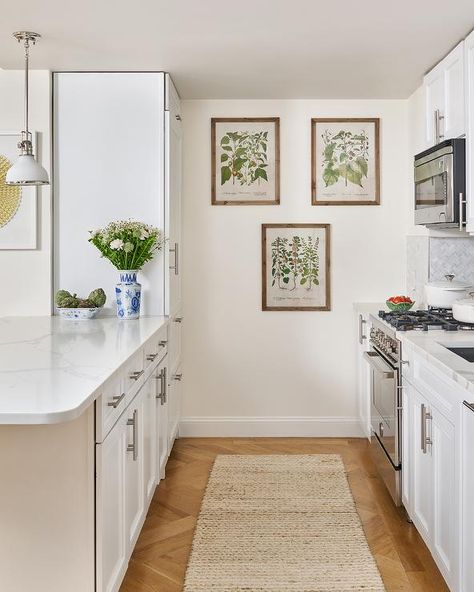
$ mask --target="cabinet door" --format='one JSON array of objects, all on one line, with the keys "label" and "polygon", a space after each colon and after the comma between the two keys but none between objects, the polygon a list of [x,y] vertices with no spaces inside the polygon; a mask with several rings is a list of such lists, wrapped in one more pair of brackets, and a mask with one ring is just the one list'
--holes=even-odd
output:
[{"label": "cabinet door", "polygon": [[151,374],[142,388],[143,392],[143,455],[144,486],[145,502],[145,510],[147,509],[155,490],[157,465],[156,460],[157,449],[156,442],[156,416],[155,412],[156,398],[155,392],[156,388],[156,381],[155,374]]},{"label": "cabinet door", "polygon": [[458,547],[459,525],[457,520],[458,496],[459,491],[457,485],[459,477],[456,473],[455,434],[454,426],[437,411],[432,408],[432,430],[431,428],[433,474],[432,478],[433,498],[433,507],[432,550],[439,568],[448,583],[453,589],[457,589],[456,581],[458,572]]},{"label": "cabinet door", "polygon": [[174,441],[178,434],[180,414],[181,402],[182,380],[183,376],[180,362],[178,362],[170,375],[169,390],[168,426],[168,444],[169,452],[171,451]]},{"label": "cabinet door", "polygon": [[157,481],[165,477],[165,469],[168,456],[168,373],[167,358],[166,356],[157,369],[155,375],[156,379],[155,396],[155,407],[156,429],[157,433],[156,444],[157,476]]},{"label": "cabinet door", "polygon": [[466,134],[466,172],[467,214],[467,230],[474,234],[474,31],[466,39],[464,43],[465,52],[464,56],[465,66],[465,96],[467,133]]},{"label": "cabinet door", "polygon": [[96,511],[97,567],[96,580],[98,592],[114,592],[118,589],[126,569],[128,560],[125,527],[125,466],[127,454],[127,433],[126,416],[124,415],[113,428],[103,443],[96,445]]},{"label": "cabinet door", "polygon": [[463,529],[462,542],[462,582],[461,591],[468,592],[474,589],[474,564],[473,560],[474,538],[474,397],[471,397],[467,405],[463,405],[462,426],[462,473],[461,477],[462,487],[462,525]]},{"label": "cabinet door", "polygon": [[453,49],[443,61],[444,67],[445,96],[444,119],[442,129],[443,139],[456,138],[466,133],[465,121],[464,62],[464,42],[461,42]]},{"label": "cabinet door", "polygon": [[127,544],[129,549],[133,548],[138,537],[144,517],[145,510],[144,501],[144,457],[143,442],[144,400],[144,391],[142,388],[125,412],[127,431],[127,450],[125,466],[125,524]]},{"label": "cabinet door", "polygon": [[432,535],[433,515],[433,472],[432,449],[426,439],[430,437],[428,416],[429,412],[428,401],[413,387],[407,384],[406,389],[409,405],[409,412],[411,424],[410,436],[411,440],[410,444],[411,494],[411,518],[428,546]]},{"label": "cabinet door", "polygon": [[402,391],[402,502],[409,516],[411,517],[412,511],[411,482],[412,465],[411,454],[412,425],[411,415],[413,406],[410,403],[409,391],[410,387],[405,380]]},{"label": "cabinet door", "polygon": [[460,136],[465,133],[464,80],[464,42],[461,42],[438,64],[425,77],[424,82],[425,92],[427,145],[433,145],[443,140]]},{"label": "cabinet door", "polygon": [[[442,62],[436,66],[425,76],[424,81],[425,105],[425,118],[426,140],[427,146],[433,146],[441,140],[437,137],[437,131],[436,127],[440,124],[439,119],[436,123],[436,113],[442,116],[445,110],[445,103],[444,70]],[[438,132],[443,133],[438,127]]]},{"label": "cabinet door", "polygon": [[167,314],[172,315],[179,309],[181,301],[181,271],[182,253],[181,228],[182,142],[183,137],[179,98],[171,82],[168,83],[169,103],[165,118],[166,144],[166,199],[168,208],[169,266]]}]

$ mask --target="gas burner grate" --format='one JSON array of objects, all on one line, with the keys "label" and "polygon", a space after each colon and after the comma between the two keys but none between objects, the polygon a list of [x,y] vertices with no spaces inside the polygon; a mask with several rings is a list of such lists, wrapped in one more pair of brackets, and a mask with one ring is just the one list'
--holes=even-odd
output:
[{"label": "gas burner grate", "polygon": [[431,308],[427,310],[423,310],[402,312],[395,312],[379,311],[379,317],[386,321],[398,331],[409,331],[413,330],[422,331],[426,331],[434,329],[449,331],[470,331],[474,330],[474,324],[464,323],[458,321],[454,319],[451,310],[443,309]]}]

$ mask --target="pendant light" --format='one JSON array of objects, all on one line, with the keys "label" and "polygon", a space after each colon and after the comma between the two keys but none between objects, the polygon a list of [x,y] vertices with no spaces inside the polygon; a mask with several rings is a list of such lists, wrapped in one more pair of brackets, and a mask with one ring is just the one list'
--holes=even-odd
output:
[{"label": "pendant light", "polygon": [[28,126],[29,104],[29,52],[30,44],[35,45],[36,41],[41,37],[38,33],[24,31],[20,31],[13,34],[20,44],[23,41],[25,54],[25,102],[24,106],[25,114],[25,127],[21,134],[21,140],[17,146],[20,150],[20,154],[18,158],[8,171],[4,182],[8,185],[18,185],[25,186],[49,184],[48,172],[36,161],[33,153],[32,136]]}]

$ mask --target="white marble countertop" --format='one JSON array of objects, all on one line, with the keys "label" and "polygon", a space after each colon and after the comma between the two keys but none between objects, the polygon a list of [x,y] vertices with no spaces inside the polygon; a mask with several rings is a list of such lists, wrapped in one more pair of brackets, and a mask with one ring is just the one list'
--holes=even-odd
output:
[{"label": "white marble countertop", "polygon": [[157,331],[168,322],[167,317],[143,317],[138,320],[120,320],[116,318],[106,318],[87,321],[71,321],[56,317],[13,317],[0,319],[0,424],[43,424],[63,422],[76,418],[100,395],[100,389],[106,380],[116,371]]},{"label": "white marble countertop", "polygon": [[402,357],[403,355],[403,346],[409,347],[441,371],[447,376],[469,392],[474,394],[474,363],[469,362],[445,347],[474,347],[474,332],[458,331],[454,332],[450,332],[439,330],[431,330],[426,332],[416,331],[397,332],[396,334],[402,343]]},{"label": "white marble countertop", "polygon": [[[449,332],[440,330],[430,330],[426,332],[420,331],[396,331],[396,336],[402,343],[402,357],[403,355],[403,345],[411,348],[451,379],[470,392],[474,394],[474,363],[469,362],[447,349],[444,345],[451,347],[474,347],[474,332],[464,331]],[[372,314],[380,322],[385,323],[378,316],[378,310],[388,310],[384,303],[354,303],[353,307],[356,312]]]}]

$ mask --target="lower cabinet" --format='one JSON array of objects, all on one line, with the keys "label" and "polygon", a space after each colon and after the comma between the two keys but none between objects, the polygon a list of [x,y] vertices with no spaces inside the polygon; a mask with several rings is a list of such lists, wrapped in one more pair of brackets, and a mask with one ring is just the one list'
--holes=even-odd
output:
[{"label": "lower cabinet", "polygon": [[370,438],[371,434],[370,405],[371,405],[370,392],[370,367],[363,354],[370,348],[368,336],[370,328],[369,313],[357,313],[357,333],[358,337],[357,356],[357,393],[359,421],[362,433],[365,437]]},{"label": "lower cabinet", "polygon": [[454,425],[443,416],[432,403],[428,395],[423,394],[406,380],[404,386],[404,410],[403,431],[404,435],[403,478],[403,500],[406,508],[417,529],[423,537],[447,583],[451,590],[458,590],[459,574],[459,534],[460,530],[458,506],[458,487],[456,435]]},{"label": "lower cabinet", "polygon": [[463,513],[462,526],[463,530],[462,537],[463,552],[462,559],[462,592],[470,592],[474,590],[474,563],[473,559],[474,539],[474,396],[470,395],[469,400],[466,401],[462,408],[462,472],[463,476],[462,483],[462,505]]},{"label": "lower cabinet", "polygon": [[182,382],[183,376],[181,368],[181,363],[179,360],[170,373],[169,388],[168,426],[168,444],[170,450],[178,434],[179,422],[181,406],[182,392]]},{"label": "lower cabinet", "polygon": [[137,540],[156,486],[157,463],[156,395],[157,369],[150,375],[122,415],[102,443],[96,445],[96,484],[97,592],[116,592],[119,588],[128,564],[129,558]]}]

